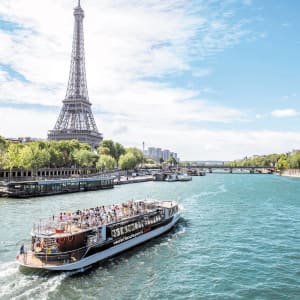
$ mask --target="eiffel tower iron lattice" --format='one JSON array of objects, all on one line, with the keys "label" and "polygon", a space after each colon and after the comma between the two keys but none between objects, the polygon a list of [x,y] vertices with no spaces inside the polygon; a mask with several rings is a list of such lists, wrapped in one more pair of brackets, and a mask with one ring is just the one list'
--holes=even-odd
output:
[{"label": "eiffel tower iron lattice", "polygon": [[48,140],[67,140],[76,139],[82,142],[90,144],[94,150],[104,138],[98,130],[91,109],[91,104],[89,100],[87,87],[85,67],[83,24],[84,12],[80,4],[80,0],[78,0],[78,5],[74,9],[74,19],[75,17],[74,27],[71,62],[68,85],[66,94],[60,114],[53,129],[48,132]]}]

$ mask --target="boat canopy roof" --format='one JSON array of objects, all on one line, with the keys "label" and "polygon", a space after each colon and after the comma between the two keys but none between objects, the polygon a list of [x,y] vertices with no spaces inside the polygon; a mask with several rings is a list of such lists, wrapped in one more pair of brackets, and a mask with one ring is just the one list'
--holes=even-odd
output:
[{"label": "boat canopy roof", "polygon": [[43,185],[55,184],[68,183],[88,182],[102,181],[107,180],[113,180],[113,178],[111,177],[95,177],[91,178],[82,178],[66,179],[46,180],[26,181],[13,181],[6,184],[9,185],[17,185],[15,184],[24,185],[28,185],[32,184]]}]

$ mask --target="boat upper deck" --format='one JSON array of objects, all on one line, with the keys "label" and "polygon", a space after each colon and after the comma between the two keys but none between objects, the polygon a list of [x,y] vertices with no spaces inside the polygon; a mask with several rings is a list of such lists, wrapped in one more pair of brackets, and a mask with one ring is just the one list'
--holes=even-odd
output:
[{"label": "boat upper deck", "polygon": [[178,204],[174,201],[165,201],[161,202],[149,200],[145,201],[129,201],[117,205],[101,206],[80,210],[73,212],[62,212],[55,216],[53,215],[51,219],[46,220],[42,220],[38,223],[34,223],[32,230],[32,236],[39,236],[44,237],[59,238],[81,233],[81,232],[90,230],[104,225],[120,222],[142,215],[154,213],[165,208],[171,208]]}]

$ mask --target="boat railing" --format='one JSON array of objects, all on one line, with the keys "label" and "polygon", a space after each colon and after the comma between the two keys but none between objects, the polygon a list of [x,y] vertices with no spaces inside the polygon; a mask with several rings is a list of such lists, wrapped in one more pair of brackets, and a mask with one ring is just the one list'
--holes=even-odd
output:
[{"label": "boat railing", "polygon": [[56,233],[56,229],[65,229],[61,226],[66,224],[61,224],[63,223],[58,221],[44,220],[39,221],[41,222],[35,223],[33,224],[32,231],[33,234],[39,234],[48,235],[50,236],[55,234]]},{"label": "boat railing", "polygon": [[62,265],[66,264],[73,263],[80,260],[84,255],[86,252],[87,248],[86,246],[79,248],[75,250],[64,252],[59,252],[54,254],[45,252],[37,253],[26,249],[30,249],[25,246],[24,248],[25,250],[21,259],[25,265],[40,267],[49,266],[49,265],[53,266]]},{"label": "boat railing", "polygon": [[159,207],[155,206],[153,202],[149,202],[143,208],[139,208],[138,214],[132,214],[129,208],[123,208],[123,215],[119,215],[112,218],[111,217],[105,220],[99,221],[95,219],[95,220],[89,223],[85,223],[88,222],[80,219],[79,216],[73,216],[65,220],[53,219],[40,220],[39,222],[33,224],[32,231],[32,235],[43,235],[51,237],[53,235],[61,233],[72,233],[72,226],[76,226],[77,228],[84,229],[101,226],[101,225],[106,224],[121,222],[130,218],[133,218],[139,215],[150,215],[156,212]]}]

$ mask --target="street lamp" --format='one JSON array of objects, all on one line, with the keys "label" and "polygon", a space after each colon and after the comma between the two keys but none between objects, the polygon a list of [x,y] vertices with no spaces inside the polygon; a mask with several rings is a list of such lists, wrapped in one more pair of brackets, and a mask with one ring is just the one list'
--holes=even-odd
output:
[{"label": "street lamp", "polygon": [[144,168],[144,159],[145,151],[144,150],[145,144],[144,140],[142,144],[143,149],[143,153],[142,164],[142,168]]}]

